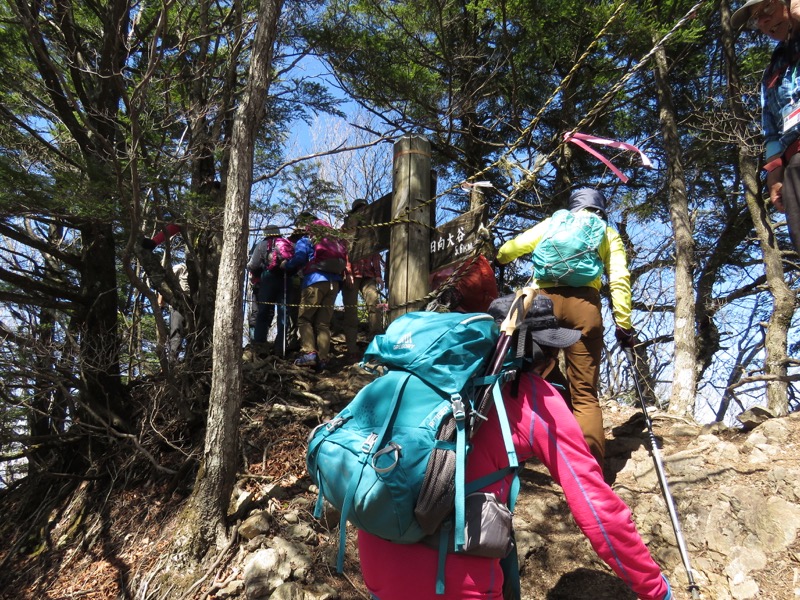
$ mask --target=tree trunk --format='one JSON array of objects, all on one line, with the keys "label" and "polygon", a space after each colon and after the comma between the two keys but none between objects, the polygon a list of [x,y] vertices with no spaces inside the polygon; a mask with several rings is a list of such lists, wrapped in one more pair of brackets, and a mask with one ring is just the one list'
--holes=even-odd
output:
[{"label": "tree trunk", "polygon": [[[120,75],[129,56],[124,43],[128,30],[130,9],[126,0],[115,0],[103,4],[98,16],[103,25],[97,59],[91,68],[74,64],[63,70],[53,57],[51,48],[60,48],[74,58],[84,52],[79,42],[83,33],[74,20],[71,3],[56,3],[51,7],[18,0],[12,4],[26,33],[30,53],[48,96],[49,106],[73,140],[83,159],[89,197],[95,199],[96,212],[77,225],[81,240],[80,274],[81,306],[74,317],[74,325],[80,339],[81,417],[124,428],[124,403],[120,374],[117,318],[118,308],[113,218],[105,209],[109,202],[109,190],[116,190],[113,165],[119,140],[117,117],[121,94]],[[51,39],[52,31],[40,24],[52,19],[58,20],[58,35]],[[45,12],[45,8],[52,8],[55,16]]]},{"label": "tree trunk", "polygon": [[795,296],[785,281],[781,254],[776,241],[765,203],[761,196],[761,185],[758,175],[758,155],[748,144],[748,118],[741,102],[742,94],[734,52],[733,33],[730,29],[728,4],[723,2],[721,6],[723,29],[723,48],[729,83],[728,98],[731,111],[736,118],[734,124],[740,141],[738,166],[742,179],[746,201],[761,248],[768,288],[773,297],[773,311],[768,322],[764,338],[765,353],[764,374],[776,377],[767,383],[767,407],[775,416],[788,414],[788,383],[783,379],[787,374],[788,357],[787,352],[787,337],[795,305]]},{"label": "tree trunk", "polygon": [[222,251],[217,289],[213,336],[213,368],[204,454],[194,490],[185,510],[187,527],[196,528],[190,532],[194,539],[190,545],[197,558],[209,545],[224,545],[227,536],[226,523],[227,509],[238,465],[239,449],[239,414],[241,403],[241,360],[243,323],[242,304],[242,278],[246,261],[250,195],[253,176],[253,158],[256,135],[264,116],[267,91],[271,82],[271,66],[278,19],[282,8],[282,0],[261,0],[247,88],[237,111],[232,140],[226,192]]},{"label": "tree trunk", "polygon": [[90,222],[80,227],[82,248],[81,267],[81,292],[84,302],[76,318],[81,338],[80,349],[80,376],[83,387],[81,397],[83,404],[82,409],[89,412],[87,419],[94,420],[98,417],[105,423],[120,429],[127,429],[119,360],[118,307],[115,252],[113,227],[110,223]]},{"label": "tree trunk", "polygon": [[655,54],[655,78],[659,107],[659,116],[668,165],[667,172],[669,191],[670,216],[675,238],[675,295],[673,379],[669,407],[669,413],[694,417],[697,370],[695,330],[695,300],[693,288],[694,246],[678,130],[671,92],[668,81],[668,69],[666,53],[660,45]]},{"label": "tree trunk", "polygon": [[758,177],[758,158],[747,155],[744,151],[739,154],[739,165],[745,190],[745,197],[761,247],[766,273],[768,287],[773,297],[773,310],[764,333],[764,344],[766,355],[764,362],[764,374],[776,378],[766,383],[767,408],[776,416],[782,416],[788,414],[788,384],[785,380],[788,362],[787,347],[788,332],[794,310],[795,296],[785,281],[780,251],[777,245],[765,204],[760,195],[761,186]]}]

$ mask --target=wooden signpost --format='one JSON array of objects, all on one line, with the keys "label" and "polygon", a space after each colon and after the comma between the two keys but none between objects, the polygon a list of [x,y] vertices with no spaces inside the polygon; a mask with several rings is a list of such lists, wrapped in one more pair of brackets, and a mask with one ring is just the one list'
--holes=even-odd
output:
[{"label": "wooden signpost", "polygon": [[395,143],[393,162],[394,177],[393,192],[366,206],[346,221],[343,228],[355,232],[348,251],[352,262],[371,254],[388,250],[388,265],[386,277],[388,289],[389,322],[407,312],[424,309],[424,297],[429,293],[429,273],[469,259],[479,252],[484,241],[480,235],[480,229],[486,219],[486,207],[473,197],[470,211],[434,229],[436,180],[431,170],[431,154],[428,140],[420,136],[404,136]]},{"label": "wooden signpost", "polygon": [[355,236],[348,249],[350,260],[354,262],[369,255],[389,249],[390,241],[390,229],[392,202],[393,194],[389,193],[359,210],[357,214],[349,216],[344,224],[344,229],[353,229]]},{"label": "wooden signpost", "polygon": [[428,292],[430,230],[432,225],[431,199],[434,195],[431,188],[431,153],[429,140],[421,136],[404,136],[395,143],[393,159],[393,178],[392,225],[390,234],[388,296],[390,322],[402,314],[424,308],[422,299]]}]

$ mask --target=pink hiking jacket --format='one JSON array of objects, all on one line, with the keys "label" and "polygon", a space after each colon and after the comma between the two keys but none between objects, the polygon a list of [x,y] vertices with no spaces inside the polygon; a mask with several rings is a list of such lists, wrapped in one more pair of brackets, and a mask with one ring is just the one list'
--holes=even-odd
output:
[{"label": "pink hiking jacket", "polygon": [[[517,398],[511,395],[509,383],[503,391],[515,447],[520,464],[534,456],[540,459],[563,490],[575,520],[597,553],[642,600],[663,600],[668,590],[667,584],[636,529],[627,506],[604,481],[602,471],[590,452],[579,427],[562,397],[549,383],[530,373],[522,373]],[[359,530],[358,537],[360,559],[364,581],[377,600],[480,600],[502,600],[503,575],[498,559],[448,554],[445,570],[445,596],[436,596],[435,591],[438,550],[421,544],[397,545]],[[467,462],[467,480],[471,481],[508,465],[497,417],[492,417],[479,430],[475,436],[473,449]],[[495,493],[503,501],[507,501],[511,480],[510,476],[483,489]]]}]

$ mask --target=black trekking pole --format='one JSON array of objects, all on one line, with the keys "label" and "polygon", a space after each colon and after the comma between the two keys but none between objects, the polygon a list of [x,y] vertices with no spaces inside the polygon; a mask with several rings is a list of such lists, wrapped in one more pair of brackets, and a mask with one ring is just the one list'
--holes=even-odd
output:
[{"label": "black trekking pole", "polygon": [[282,349],[283,353],[282,358],[286,359],[287,349],[288,321],[287,316],[289,308],[288,305],[288,276],[286,271],[284,269],[283,276],[284,274],[283,289],[283,330]]},{"label": "black trekking pole", "polygon": [[637,393],[642,411],[648,428],[651,454],[653,458],[660,486],[667,506],[678,547],[688,578],[688,590],[691,594],[693,600],[699,600],[699,587],[694,580],[687,549],[678,518],[674,502],[669,489],[662,460],[653,428],[652,422],[649,416],[638,373],[633,349],[625,347],[624,352],[628,361],[631,374]]}]

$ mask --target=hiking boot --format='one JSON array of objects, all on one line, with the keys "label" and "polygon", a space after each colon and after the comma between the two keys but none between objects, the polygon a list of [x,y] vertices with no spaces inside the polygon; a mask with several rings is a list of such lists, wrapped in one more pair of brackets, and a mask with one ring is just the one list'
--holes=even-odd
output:
[{"label": "hiking boot", "polygon": [[302,355],[294,361],[294,365],[299,366],[316,368],[318,366],[317,353],[315,352],[311,352]]}]

